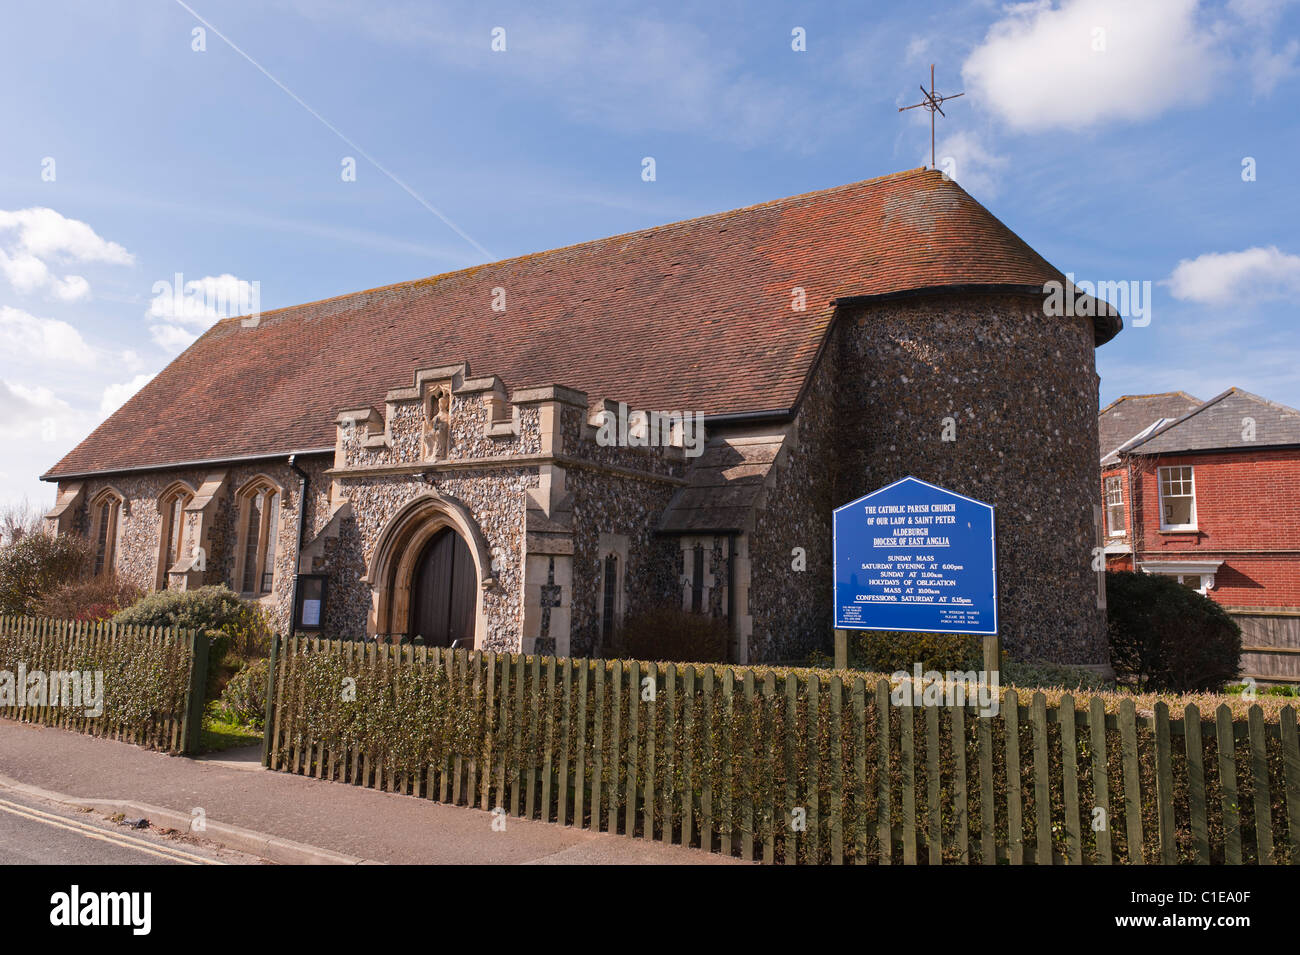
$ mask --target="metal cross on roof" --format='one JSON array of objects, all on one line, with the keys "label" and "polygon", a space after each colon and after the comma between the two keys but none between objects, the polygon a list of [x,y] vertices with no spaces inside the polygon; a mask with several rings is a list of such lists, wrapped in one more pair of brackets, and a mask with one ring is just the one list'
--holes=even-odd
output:
[{"label": "metal cross on roof", "polygon": [[931,115],[932,168],[936,168],[935,159],[935,124],[934,113],[946,116],[941,108],[941,104],[948,100],[963,96],[965,92],[943,96],[935,93],[934,68],[932,63],[931,68],[931,87],[929,91],[921,86],[921,91],[925,98],[922,102],[899,108],[899,112],[921,107],[927,109]]}]

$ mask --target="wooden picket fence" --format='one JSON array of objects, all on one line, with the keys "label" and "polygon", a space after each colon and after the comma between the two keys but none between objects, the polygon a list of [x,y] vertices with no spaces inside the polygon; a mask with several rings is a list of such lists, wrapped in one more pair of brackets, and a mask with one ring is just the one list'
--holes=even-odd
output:
[{"label": "wooden picket fence", "polygon": [[1108,714],[1100,697],[1078,709],[1068,695],[1054,708],[1037,692],[1026,703],[1009,690],[996,716],[981,716],[973,706],[897,706],[887,680],[871,683],[849,671],[795,670],[592,660],[299,638],[274,643],[263,763],[274,769],[564,825],[656,840],[768,863],[978,863],[983,864],[1300,863],[1300,757],[1295,710],[1285,707],[1278,723],[1266,722],[1258,704],[1237,721],[1227,706],[1205,715],[1191,705],[1175,720],[1163,703],[1140,715],[1130,699]]},{"label": "wooden picket fence", "polygon": [[46,692],[33,701],[15,685],[15,705],[0,705],[0,716],[21,722],[39,724],[126,742],[173,754],[198,753],[206,683],[209,641],[205,635],[171,629],[16,616],[0,617],[0,681],[8,674],[16,682],[20,666],[24,672],[103,672],[104,706],[101,715],[87,715],[86,707],[59,704]]}]

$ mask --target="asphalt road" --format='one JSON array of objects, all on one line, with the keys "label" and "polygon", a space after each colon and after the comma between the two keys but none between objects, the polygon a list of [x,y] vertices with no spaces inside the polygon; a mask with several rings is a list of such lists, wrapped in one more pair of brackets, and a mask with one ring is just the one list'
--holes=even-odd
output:
[{"label": "asphalt road", "polygon": [[162,834],[154,829],[134,830],[91,812],[78,812],[24,795],[0,791],[0,865],[44,864],[49,865],[192,865],[257,863],[263,860]]}]

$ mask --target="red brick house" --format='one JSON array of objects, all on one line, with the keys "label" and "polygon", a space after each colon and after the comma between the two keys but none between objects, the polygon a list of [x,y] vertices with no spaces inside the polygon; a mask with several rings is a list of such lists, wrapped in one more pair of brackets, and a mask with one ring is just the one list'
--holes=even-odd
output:
[{"label": "red brick house", "polygon": [[1243,675],[1270,682],[1300,681],[1300,412],[1235,388],[1203,403],[1183,392],[1124,397],[1104,408],[1099,417],[1106,563],[1109,569],[1134,569],[1172,576],[1225,606],[1242,626],[1247,652],[1243,657]]}]

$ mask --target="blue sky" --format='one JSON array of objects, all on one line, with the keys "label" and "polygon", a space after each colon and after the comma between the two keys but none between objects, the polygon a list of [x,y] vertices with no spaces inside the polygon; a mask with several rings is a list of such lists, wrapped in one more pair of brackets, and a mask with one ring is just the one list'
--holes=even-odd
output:
[{"label": "blue sky", "polygon": [[[256,281],[265,310],[885,174],[929,162],[929,126],[921,110],[900,115],[935,62],[940,92],[965,91],[940,122],[938,155],[959,182],[1054,264],[1083,281],[1151,282],[1150,320],[1097,351],[1103,403],[1123,394],[1183,389],[1205,399],[1233,385],[1300,407],[1295,301],[1300,291],[1300,195],[1293,162],[1300,153],[1300,6],[1290,0],[1045,0],[1035,3],[717,3],[706,5],[468,3],[189,0],[47,1],[7,9],[0,54],[0,395],[11,411],[1,424],[0,500],[52,501],[52,488],[35,479],[213,320],[207,313],[175,313],[154,289],[175,276],[237,291]],[[343,181],[344,158],[356,158],[356,181]],[[655,181],[642,180],[645,156],[655,158]],[[491,49],[496,28],[505,29],[505,51]],[[791,49],[796,27],[806,36],[806,50]]]}]

